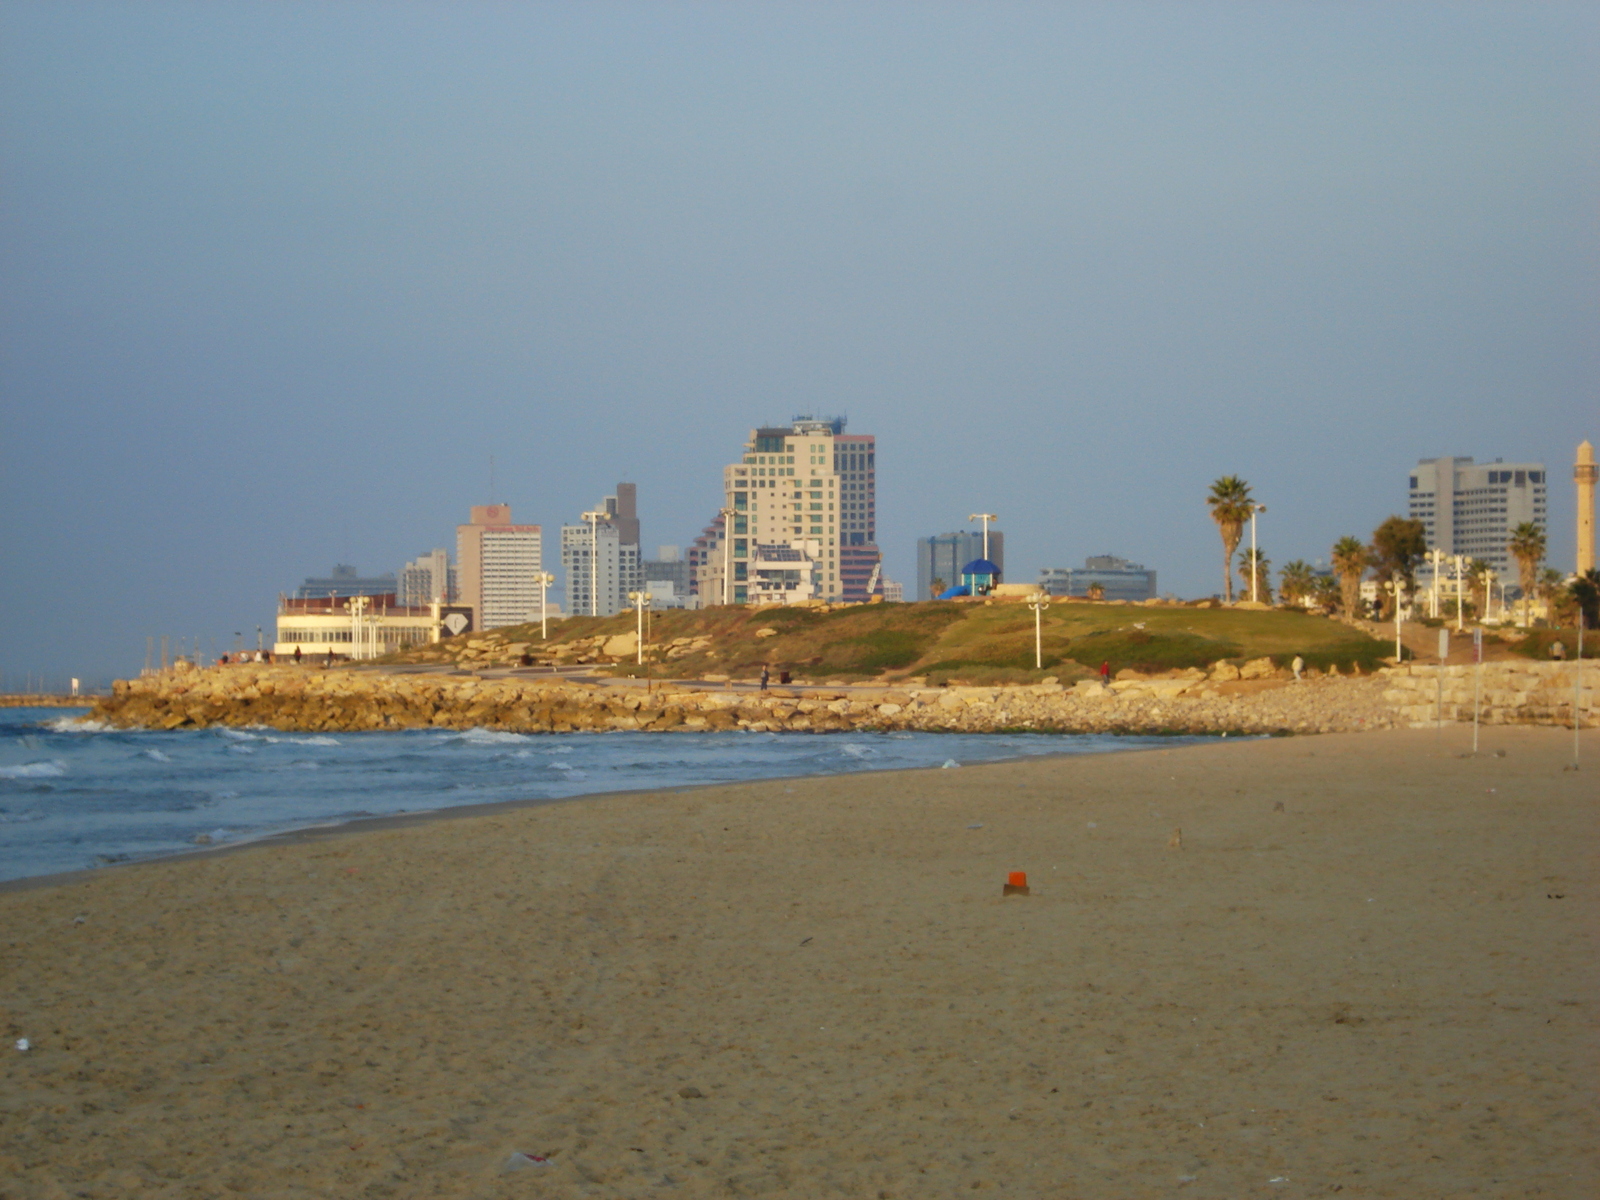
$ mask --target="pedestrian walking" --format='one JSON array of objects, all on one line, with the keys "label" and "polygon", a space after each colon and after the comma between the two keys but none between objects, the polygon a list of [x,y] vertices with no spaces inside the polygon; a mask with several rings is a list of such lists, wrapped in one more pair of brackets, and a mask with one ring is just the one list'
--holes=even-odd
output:
[{"label": "pedestrian walking", "polygon": [[761,670],[760,677],[760,690],[765,692],[768,688],[770,673],[769,666],[764,663]]},{"label": "pedestrian walking", "polygon": [[1103,661],[1099,672],[1102,685],[1108,685],[1110,680],[1110,666],[1108,661]]}]

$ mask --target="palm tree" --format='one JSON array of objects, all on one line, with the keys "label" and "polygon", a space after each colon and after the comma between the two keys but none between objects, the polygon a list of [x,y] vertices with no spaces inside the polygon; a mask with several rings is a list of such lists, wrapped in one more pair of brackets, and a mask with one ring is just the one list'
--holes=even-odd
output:
[{"label": "palm tree", "polygon": [[1493,565],[1485,560],[1474,558],[1469,561],[1466,568],[1470,600],[1477,620],[1481,622],[1488,614],[1490,590],[1489,579],[1493,572]]},{"label": "palm tree", "polygon": [[1104,585],[1100,582],[1096,581],[1089,584],[1086,590],[1086,597],[1091,600],[1096,601],[1100,601],[1104,599],[1105,592]]},{"label": "palm tree", "polygon": [[1337,607],[1340,597],[1340,583],[1336,578],[1325,575],[1314,575],[1311,590],[1311,596],[1317,605],[1330,612]]},{"label": "palm tree", "polygon": [[1215,481],[1206,500],[1212,519],[1217,523],[1224,548],[1225,603],[1233,604],[1232,563],[1234,554],[1240,541],[1244,522],[1249,519],[1254,507],[1248,483],[1236,476],[1228,475]]},{"label": "palm tree", "polygon": [[1523,601],[1523,626],[1529,625],[1529,606],[1532,594],[1538,582],[1539,566],[1546,552],[1547,542],[1544,530],[1532,522],[1522,522],[1513,529],[1508,544],[1508,549],[1516,560]]},{"label": "palm tree", "polygon": [[1254,564],[1257,599],[1269,604],[1272,600],[1270,561],[1258,547],[1255,551],[1247,550],[1243,552],[1238,573],[1241,581],[1241,592],[1251,592],[1252,564]]},{"label": "palm tree", "polygon": [[1280,594],[1284,604],[1299,605],[1313,592],[1315,576],[1313,568],[1303,560],[1296,559],[1286,564],[1280,575]]},{"label": "palm tree", "polygon": [[1346,615],[1355,616],[1358,610],[1361,582],[1369,562],[1369,555],[1366,545],[1358,538],[1346,535],[1333,545],[1331,553],[1331,562],[1340,582],[1342,605]]}]

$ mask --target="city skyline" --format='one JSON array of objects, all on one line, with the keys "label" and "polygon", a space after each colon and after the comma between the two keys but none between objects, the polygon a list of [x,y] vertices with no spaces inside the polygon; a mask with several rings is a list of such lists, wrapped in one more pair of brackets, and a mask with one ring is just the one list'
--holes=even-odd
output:
[{"label": "city skyline", "polygon": [[1159,567],[1163,592],[1206,596],[1217,590],[1216,539],[1203,499],[1214,478],[1237,473],[1268,508],[1257,533],[1272,562],[1326,559],[1333,541],[1408,512],[1403,481],[1419,459],[1455,456],[1547,464],[1550,563],[1567,570],[1575,555],[1571,449],[1597,432],[1600,160],[1590,115],[1600,104],[1600,16],[1589,6],[1266,7],[698,8],[104,7],[14,3],[0,13],[0,149],[8,166],[0,249],[6,436],[0,442],[5,562],[0,672],[102,680],[139,669],[147,635],[215,642],[271,622],[276,594],[341,562],[381,575],[452,541],[460,512],[497,501],[552,531],[619,477],[648,495],[649,542],[689,545],[717,505],[716,479],[743,430],[806,412],[840,414],[878,439],[876,536],[889,578],[911,583],[916,539],[999,512],[1016,581],[1108,551]]}]

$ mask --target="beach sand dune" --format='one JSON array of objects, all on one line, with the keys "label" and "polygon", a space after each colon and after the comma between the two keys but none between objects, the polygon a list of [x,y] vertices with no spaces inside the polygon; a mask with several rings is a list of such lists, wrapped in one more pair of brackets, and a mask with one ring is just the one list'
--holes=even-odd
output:
[{"label": "beach sand dune", "polygon": [[[1596,870],[1600,799],[1592,771],[1569,772],[1570,734],[1499,728],[1467,759],[1459,730],[1342,735],[594,798],[106,871],[87,880],[1,893],[0,1197],[900,1197],[1590,1197],[1598,1196]],[[1030,895],[1001,897],[1008,871],[1027,871]],[[519,1150],[550,1161],[501,1173]]]}]

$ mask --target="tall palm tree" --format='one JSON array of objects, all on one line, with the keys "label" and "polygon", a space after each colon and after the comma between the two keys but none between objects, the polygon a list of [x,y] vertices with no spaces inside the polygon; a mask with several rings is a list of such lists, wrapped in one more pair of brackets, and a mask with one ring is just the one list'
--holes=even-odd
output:
[{"label": "tall palm tree", "polygon": [[1529,605],[1538,580],[1539,567],[1546,553],[1547,542],[1544,530],[1532,522],[1522,522],[1513,529],[1508,544],[1508,549],[1516,560],[1523,601],[1523,626],[1529,625]]},{"label": "tall palm tree", "polygon": [[1355,616],[1358,610],[1361,581],[1369,562],[1369,553],[1366,546],[1360,539],[1353,536],[1345,536],[1335,543],[1331,552],[1331,562],[1340,582],[1342,604],[1346,615]]},{"label": "tall palm tree", "polygon": [[1248,520],[1253,509],[1253,502],[1248,484],[1238,476],[1228,475],[1214,481],[1206,501],[1212,518],[1217,523],[1224,548],[1224,561],[1223,568],[1226,604],[1233,604],[1232,561],[1242,535],[1244,522]]},{"label": "tall palm tree", "polygon": [[1285,604],[1299,605],[1313,592],[1315,576],[1313,568],[1303,560],[1296,559],[1286,564],[1280,574],[1280,596]]},{"label": "tall palm tree", "polygon": [[1270,560],[1259,547],[1254,551],[1247,549],[1242,552],[1238,573],[1241,583],[1241,594],[1251,592],[1252,568],[1254,566],[1257,598],[1269,605],[1272,601],[1272,593],[1270,567]]}]

